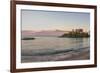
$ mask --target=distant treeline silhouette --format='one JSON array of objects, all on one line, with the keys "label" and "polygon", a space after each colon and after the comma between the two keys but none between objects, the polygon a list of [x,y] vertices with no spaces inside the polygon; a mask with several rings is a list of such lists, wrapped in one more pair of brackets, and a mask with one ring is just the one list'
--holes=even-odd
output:
[{"label": "distant treeline silhouette", "polygon": [[77,29],[73,30],[68,33],[66,33],[59,37],[63,37],[76,38],[80,38],[85,37],[89,37],[91,36],[87,33],[89,32],[83,32],[83,29]]}]

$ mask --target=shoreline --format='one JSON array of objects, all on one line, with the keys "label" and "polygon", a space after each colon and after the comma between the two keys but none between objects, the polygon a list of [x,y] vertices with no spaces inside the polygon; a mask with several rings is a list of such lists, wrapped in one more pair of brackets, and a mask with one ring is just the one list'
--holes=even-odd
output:
[{"label": "shoreline", "polygon": [[59,52],[55,54],[53,53],[52,55],[52,53],[48,55],[49,54],[44,55],[46,54],[42,55],[41,54],[39,55],[27,55],[21,56],[21,62],[23,63],[36,62],[40,62],[53,61],[63,61],[76,60],[85,60],[90,59],[90,52],[89,47],[85,47],[87,48],[73,49],[75,50],[65,51]]}]

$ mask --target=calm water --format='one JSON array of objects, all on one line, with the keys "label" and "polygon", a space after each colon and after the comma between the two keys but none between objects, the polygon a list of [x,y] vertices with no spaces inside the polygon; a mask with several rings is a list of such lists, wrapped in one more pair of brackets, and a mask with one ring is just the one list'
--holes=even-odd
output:
[{"label": "calm water", "polygon": [[[54,52],[59,52],[60,54],[60,51],[68,50],[73,49],[74,50],[88,48],[89,49],[90,45],[89,41],[90,42],[89,38],[65,38],[51,37],[33,37],[36,39],[32,40],[22,40],[22,51],[21,49],[22,53],[22,57],[23,55],[24,57],[24,60],[28,58],[25,58],[27,56],[35,56],[39,55],[37,56],[42,55],[51,55],[48,53],[54,54]],[[22,58],[23,60],[23,57]]]}]

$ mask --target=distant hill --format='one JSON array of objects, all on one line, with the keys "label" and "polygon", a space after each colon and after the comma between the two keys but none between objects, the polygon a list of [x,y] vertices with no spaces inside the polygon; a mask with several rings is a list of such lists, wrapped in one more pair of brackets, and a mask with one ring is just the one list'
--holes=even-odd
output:
[{"label": "distant hill", "polygon": [[28,31],[24,30],[23,32],[22,30],[22,37],[31,37],[44,36],[49,36],[47,37],[54,36],[60,36],[66,33],[68,33],[68,31],[56,30],[54,30],[50,31],[52,30],[42,31],[37,31],[39,32],[33,31]]}]

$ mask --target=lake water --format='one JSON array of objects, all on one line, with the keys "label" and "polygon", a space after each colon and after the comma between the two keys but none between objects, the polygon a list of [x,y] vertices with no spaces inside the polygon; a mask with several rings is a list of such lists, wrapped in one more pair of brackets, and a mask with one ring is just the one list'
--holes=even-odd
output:
[{"label": "lake water", "polygon": [[[54,58],[51,58],[52,57],[54,56],[59,57],[58,54],[60,54],[65,55],[63,54],[71,51],[75,51],[73,53],[78,50],[78,51],[83,49],[87,49],[89,52],[90,47],[89,49],[90,45],[90,41],[89,38],[66,38],[52,37],[33,37],[36,39],[32,40],[22,40],[22,44],[21,48],[22,46],[21,52],[22,58],[22,62],[31,62],[35,61],[33,62],[42,61],[53,61]],[[46,58],[50,58],[50,59],[47,60]]]}]

